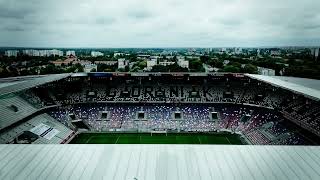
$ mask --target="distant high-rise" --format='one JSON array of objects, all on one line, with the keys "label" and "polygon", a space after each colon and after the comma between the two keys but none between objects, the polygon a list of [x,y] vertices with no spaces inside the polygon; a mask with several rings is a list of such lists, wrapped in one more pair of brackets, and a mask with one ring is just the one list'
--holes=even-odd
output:
[{"label": "distant high-rise", "polygon": [[268,76],[275,76],[275,70],[267,68],[261,67],[257,67],[258,71],[258,74]]},{"label": "distant high-rise", "polygon": [[75,56],[76,56],[76,55],[75,51],[66,51],[66,56],[72,56],[70,55]]},{"label": "distant high-rise", "polygon": [[188,60],[184,60],[186,59],[182,56],[177,57],[178,60],[177,63],[180,67],[185,68],[189,68],[189,61]]},{"label": "distant high-rise", "polygon": [[63,51],[57,50],[58,49],[48,50],[42,50],[26,49],[28,50],[24,50],[22,51],[24,55],[33,56],[39,56],[43,57],[50,56],[63,56]]},{"label": "distant high-rise", "polygon": [[96,51],[92,51],[91,54],[92,58],[93,57],[103,56],[104,54],[100,52]]},{"label": "distant high-rise", "polygon": [[280,56],[281,55],[281,51],[279,50],[271,50],[270,53],[271,56]]},{"label": "distant high-rise", "polygon": [[9,50],[5,51],[5,56],[12,57],[12,56],[17,57],[19,51],[17,50]]},{"label": "distant high-rise", "polygon": [[118,69],[125,69],[125,68],[129,63],[129,61],[124,58],[120,58],[119,60],[118,58]]},{"label": "distant high-rise", "polygon": [[55,56],[63,56],[63,51],[58,50],[56,49],[52,49],[54,50],[49,50],[49,52],[47,52],[47,55],[52,56],[52,55]]},{"label": "distant high-rise", "polygon": [[314,58],[316,61],[318,59],[319,53],[319,47],[315,48],[311,48],[310,51],[311,49],[311,54]]},{"label": "distant high-rise", "polygon": [[242,54],[242,48],[238,47],[239,48],[235,48],[235,54]]}]

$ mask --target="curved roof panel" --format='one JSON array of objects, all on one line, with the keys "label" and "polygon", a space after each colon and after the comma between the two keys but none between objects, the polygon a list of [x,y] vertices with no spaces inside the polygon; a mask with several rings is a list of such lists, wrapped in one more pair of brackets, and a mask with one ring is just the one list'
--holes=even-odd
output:
[{"label": "curved roof panel", "polygon": [[248,180],[253,179],[320,179],[320,148],[311,146],[267,146],[199,145],[133,145],[128,144],[124,145],[0,145],[0,179],[85,179],[116,179],[140,180],[179,179],[183,180],[190,179],[244,179]]},{"label": "curved roof panel", "polygon": [[53,75],[38,76],[34,76],[18,77],[10,78],[0,79],[0,96],[16,92],[34,87],[44,84],[63,79],[70,76],[70,74],[51,74]]},{"label": "curved roof panel", "polygon": [[246,76],[259,80],[272,85],[280,87],[308,97],[316,100],[320,100],[320,80],[307,79],[303,78],[286,77],[280,76],[267,76],[252,74],[246,74]]}]

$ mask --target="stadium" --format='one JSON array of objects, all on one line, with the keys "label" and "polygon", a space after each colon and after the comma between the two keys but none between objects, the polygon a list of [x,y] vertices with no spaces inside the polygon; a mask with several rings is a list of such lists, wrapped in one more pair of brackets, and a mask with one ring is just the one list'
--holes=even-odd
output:
[{"label": "stadium", "polygon": [[[248,74],[214,73],[73,73],[36,76],[5,78],[0,80],[0,143],[5,145],[1,146],[2,156],[0,176],[6,179],[22,179],[27,172],[29,179],[59,178],[63,176],[71,178],[116,179],[154,179],[165,174],[167,178],[178,179],[192,179],[199,178],[198,173],[205,179],[228,179],[237,174],[246,179],[286,179],[291,177],[295,179],[317,179],[320,159],[318,148],[310,145],[319,145],[320,127],[320,82],[316,80],[287,77],[272,77]],[[231,173],[217,172],[219,167],[205,167],[214,161],[229,167]],[[38,166],[54,168],[61,161],[66,169],[55,170],[61,174],[57,175],[48,168],[36,170]],[[191,156],[186,163],[177,160],[182,157]],[[304,165],[311,167],[306,170],[298,165],[303,160]],[[249,164],[238,169],[245,160]],[[37,146],[11,144],[42,144]],[[57,154],[50,160],[45,160],[52,154]],[[141,158],[145,160],[143,166],[139,164]],[[109,167],[107,174],[101,167]],[[281,170],[275,168],[276,160]],[[31,156],[39,159],[31,162]],[[85,168],[90,165],[95,169]],[[150,168],[144,173],[143,168]],[[127,175],[120,175],[125,170]],[[95,144],[91,146],[79,144]],[[256,165],[260,170],[254,170]],[[101,146],[96,144],[110,144]],[[148,174],[150,170],[155,173]],[[133,167],[140,165],[138,169]]]}]

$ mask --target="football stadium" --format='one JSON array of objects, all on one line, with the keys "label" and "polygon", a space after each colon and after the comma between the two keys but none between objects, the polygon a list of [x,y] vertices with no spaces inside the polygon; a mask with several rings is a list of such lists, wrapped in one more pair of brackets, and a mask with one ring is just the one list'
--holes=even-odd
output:
[{"label": "football stadium", "polygon": [[320,142],[320,81],[316,80],[299,78],[226,73],[100,73],[92,72],[6,78],[0,79],[0,143],[5,145],[0,145],[0,179],[178,179],[233,179],[238,176],[244,179],[320,179],[320,150],[317,146]]}]

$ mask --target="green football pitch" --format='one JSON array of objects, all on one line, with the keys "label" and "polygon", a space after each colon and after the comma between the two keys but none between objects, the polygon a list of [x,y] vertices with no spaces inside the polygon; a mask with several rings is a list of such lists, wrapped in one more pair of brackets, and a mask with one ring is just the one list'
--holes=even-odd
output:
[{"label": "green football pitch", "polygon": [[243,144],[240,139],[239,135],[233,134],[206,134],[200,133],[202,134],[188,133],[177,133],[159,134],[155,134],[145,133],[83,133],[76,136],[70,143],[73,144],[229,144],[238,145]]}]

